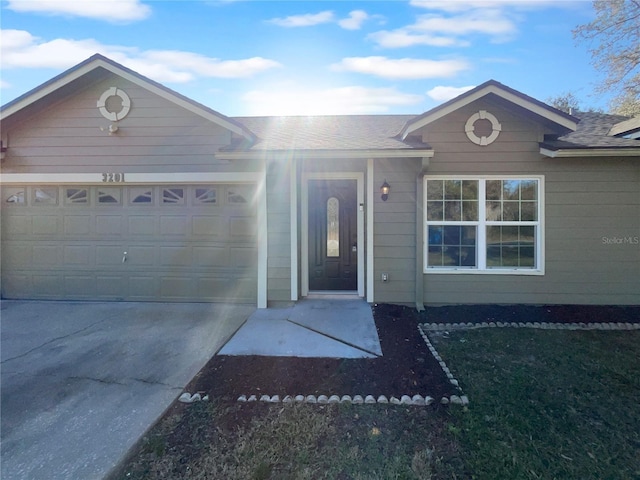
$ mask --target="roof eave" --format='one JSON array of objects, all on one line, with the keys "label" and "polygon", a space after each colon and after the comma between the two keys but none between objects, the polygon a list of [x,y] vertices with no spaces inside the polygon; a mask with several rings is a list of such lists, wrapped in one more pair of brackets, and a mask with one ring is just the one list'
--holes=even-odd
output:
[{"label": "roof eave", "polygon": [[623,136],[628,134],[632,134],[640,131],[640,117],[634,117],[629,119],[625,120],[614,125],[611,128],[608,133],[609,136]]},{"label": "roof eave", "polygon": [[636,157],[640,158],[640,148],[635,147],[625,148],[616,147],[610,148],[568,148],[552,149],[544,147],[541,147],[539,152],[543,155],[550,158],[578,158],[601,157]]}]

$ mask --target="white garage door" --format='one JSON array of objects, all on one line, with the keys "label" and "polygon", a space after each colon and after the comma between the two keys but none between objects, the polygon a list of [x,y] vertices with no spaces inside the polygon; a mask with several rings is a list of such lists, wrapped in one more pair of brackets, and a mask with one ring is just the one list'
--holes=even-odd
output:
[{"label": "white garage door", "polygon": [[2,294],[4,298],[31,299],[118,300],[143,301],[226,301],[255,303],[257,296],[257,228],[254,185],[244,184],[211,184],[207,185],[65,186],[11,186],[2,188]]}]

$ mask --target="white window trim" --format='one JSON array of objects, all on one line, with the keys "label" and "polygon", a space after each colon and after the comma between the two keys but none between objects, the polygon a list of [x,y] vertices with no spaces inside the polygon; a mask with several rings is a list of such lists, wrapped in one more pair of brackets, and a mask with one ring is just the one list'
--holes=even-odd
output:
[{"label": "white window trim", "polygon": [[[423,223],[422,227],[425,231],[423,245],[423,274],[444,274],[517,275],[530,275],[539,276],[545,274],[545,188],[543,175],[452,175],[424,175],[423,180]],[[479,198],[478,213],[478,219],[486,219],[486,203],[485,180],[538,180],[538,222],[501,222],[484,220],[452,222],[452,225],[460,226],[469,225],[478,227],[476,251],[477,259],[477,267],[427,267],[428,256],[427,211],[427,193],[426,184],[427,180],[478,180],[478,194]],[[514,226],[537,226],[536,233],[536,254],[537,264],[536,268],[486,268],[486,250],[486,227],[491,225]]]}]

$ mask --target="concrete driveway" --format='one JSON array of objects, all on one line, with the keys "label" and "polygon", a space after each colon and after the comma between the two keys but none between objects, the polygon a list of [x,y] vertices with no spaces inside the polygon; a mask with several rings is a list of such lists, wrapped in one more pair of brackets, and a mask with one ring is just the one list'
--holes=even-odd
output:
[{"label": "concrete driveway", "polygon": [[183,390],[184,386],[224,344],[255,310],[253,306],[215,304],[102,303],[1,301],[1,479],[100,479],[110,472],[133,445]]}]

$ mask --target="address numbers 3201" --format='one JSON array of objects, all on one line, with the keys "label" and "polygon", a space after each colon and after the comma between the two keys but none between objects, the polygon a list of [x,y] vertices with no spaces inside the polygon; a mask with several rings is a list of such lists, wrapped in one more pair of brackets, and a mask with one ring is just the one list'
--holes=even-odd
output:
[{"label": "address numbers 3201", "polygon": [[125,182],[125,174],[123,173],[102,173],[102,182],[105,183],[121,183]]}]

